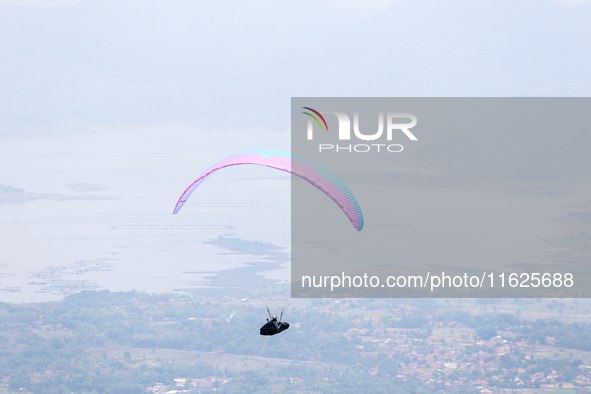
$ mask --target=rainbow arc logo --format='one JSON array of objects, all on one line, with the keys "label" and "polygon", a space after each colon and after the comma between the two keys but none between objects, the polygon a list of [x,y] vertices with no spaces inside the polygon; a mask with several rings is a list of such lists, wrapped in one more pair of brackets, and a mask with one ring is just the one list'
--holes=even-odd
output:
[{"label": "rainbow arc logo", "polygon": [[[324,118],[321,114],[321,113],[311,108],[307,107],[301,107],[308,110],[319,116],[325,126],[327,131],[328,131],[328,127],[326,122]],[[312,114],[308,112],[301,112],[313,118],[317,122],[321,129],[322,131],[323,129],[322,125],[317,117]]]}]

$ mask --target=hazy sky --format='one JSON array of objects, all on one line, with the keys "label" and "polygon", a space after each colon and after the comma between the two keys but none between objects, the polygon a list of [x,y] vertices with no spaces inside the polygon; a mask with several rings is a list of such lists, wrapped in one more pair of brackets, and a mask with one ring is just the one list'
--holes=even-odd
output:
[{"label": "hazy sky", "polygon": [[14,2],[0,1],[0,119],[1,133],[43,128],[111,127],[125,125],[188,123],[210,128],[271,128],[284,131],[289,128],[289,97],[300,96],[589,96],[591,92],[591,55],[588,49],[591,45],[591,2],[570,6],[542,0],[508,1],[429,0],[364,2],[374,7],[362,6],[358,3],[323,0],[295,2],[263,1],[246,2],[238,1],[199,2],[184,0],[172,2],[153,1],[83,0],[52,8],[40,8],[54,1],[19,2],[33,7],[16,6]]},{"label": "hazy sky", "polygon": [[[362,7],[383,8],[405,0],[330,0],[333,4],[341,6]],[[58,7],[75,3],[84,0],[0,0],[0,3],[6,3],[36,7]],[[551,1],[559,4],[574,5],[585,3],[591,0],[551,0]],[[275,0],[258,0],[258,2],[273,1],[277,1]]]}]

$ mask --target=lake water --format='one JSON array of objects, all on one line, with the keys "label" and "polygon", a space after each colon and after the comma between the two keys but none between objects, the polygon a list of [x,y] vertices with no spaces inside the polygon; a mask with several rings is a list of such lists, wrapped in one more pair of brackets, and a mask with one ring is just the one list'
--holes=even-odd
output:
[{"label": "lake water", "polygon": [[[42,199],[16,204],[0,204],[0,302],[41,302],[61,299],[64,295],[84,289],[134,290],[158,293],[215,286],[223,288],[240,287],[259,289],[266,283],[290,281],[290,177],[282,172],[256,166],[231,167],[207,179],[177,216],[171,214],[179,195],[201,172],[228,155],[255,149],[290,150],[289,132],[273,132],[264,130],[216,132],[176,125],[83,134],[66,137],[0,141],[0,184],[23,189],[27,192],[74,196],[104,196],[113,198],[104,200],[61,200]],[[372,186],[352,185],[366,214],[366,229],[358,237],[375,237],[376,242],[391,244],[397,259],[339,246],[340,252],[357,254],[374,264],[450,264],[452,259],[458,265],[486,266],[494,262],[512,264],[546,261],[558,250],[545,244],[543,238],[564,236],[565,231],[549,220],[572,211],[565,204],[589,200],[589,192],[582,190],[574,194],[495,192],[480,190],[402,187],[396,191],[396,210],[374,214],[371,205]],[[313,227],[308,241],[314,242],[315,233],[335,233],[333,222],[347,221],[329,199],[318,198],[318,204],[325,206],[326,222]],[[343,269],[333,247],[325,247],[325,261],[337,271]],[[67,186],[79,183],[109,187],[99,191],[77,191]]]},{"label": "lake water", "polygon": [[[247,150],[264,148],[289,151],[289,134],[256,130],[241,133],[238,139],[235,132],[209,132],[188,127],[173,126],[94,133],[63,138],[43,138],[0,142],[0,183],[33,192],[73,196],[93,195],[115,197],[107,200],[74,200],[58,201],[43,199],[16,204],[0,204],[0,302],[41,302],[61,299],[63,295],[83,289],[135,290],[159,293],[179,289],[203,286],[205,277],[213,272],[244,266],[249,274],[234,283],[214,283],[221,286],[257,287],[259,279],[252,277],[256,272],[265,271],[265,277],[286,280],[288,275],[290,186],[288,175],[261,167],[249,166],[228,169],[208,179],[207,188],[200,189],[176,216],[171,213],[181,193],[202,171],[228,155]],[[75,191],[65,185],[80,184],[109,186],[106,191]],[[237,251],[219,247],[233,238],[240,238]],[[278,250],[272,252],[262,243],[277,245]],[[249,240],[256,243],[249,249]]]}]

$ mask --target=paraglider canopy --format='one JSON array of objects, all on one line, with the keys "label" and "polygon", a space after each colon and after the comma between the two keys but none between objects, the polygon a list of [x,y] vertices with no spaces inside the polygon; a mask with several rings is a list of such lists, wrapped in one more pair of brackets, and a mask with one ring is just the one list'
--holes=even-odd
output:
[{"label": "paraglider canopy", "polygon": [[346,185],[334,174],[326,168],[306,158],[279,151],[263,150],[245,152],[228,157],[214,165],[200,175],[181,195],[174,209],[173,214],[178,213],[195,189],[208,177],[216,171],[230,166],[251,164],[265,166],[287,172],[302,178],[322,191],[336,203],[347,216],[356,230],[361,231],[364,223],[363,215],[356,199]]}]

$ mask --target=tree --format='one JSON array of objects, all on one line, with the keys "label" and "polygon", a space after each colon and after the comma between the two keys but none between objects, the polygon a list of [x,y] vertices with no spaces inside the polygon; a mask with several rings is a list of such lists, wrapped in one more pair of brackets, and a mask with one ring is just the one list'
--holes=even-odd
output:
[{"label": "tree", "polygon": [[497,331],[494,327],[490,326],[483,326],[485,327],[481,327],[477,328],[476,333],[478,337],[479,338],[483,340],[489,340],[494,337],[498,335]]}]

